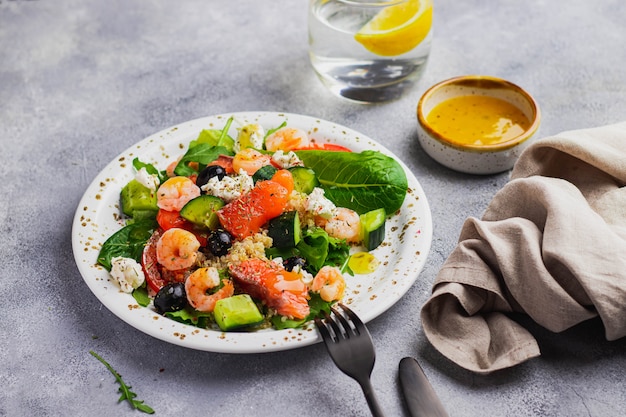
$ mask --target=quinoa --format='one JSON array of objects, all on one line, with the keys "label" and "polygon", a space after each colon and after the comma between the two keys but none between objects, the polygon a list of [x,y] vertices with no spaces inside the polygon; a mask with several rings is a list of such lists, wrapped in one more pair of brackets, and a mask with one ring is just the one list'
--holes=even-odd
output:
[{"label": "quinoa", "polygon": [[205,258],[202,263],[206,267],[215,267],[218,269],[226,269],[230,265],[236,265],[248,259],[267,259],[265,253],[265,249],[271,247],[273,242],[271,237],[267,236],[267,230],[261,233],[257,233],[240,241],[235,241],[232,246],[227,255],[216,257],[210,254],[206,254]]},{"label": "quinoa", "polygon": [[307,202],[307,195],[294,190],[290,195],[286,207],[285,211],[292,211],[294,210],[298,212],[299,218],[301,224],[307,227],[311,227],[315,226],[315,216],[310,212],[306,210]]}]

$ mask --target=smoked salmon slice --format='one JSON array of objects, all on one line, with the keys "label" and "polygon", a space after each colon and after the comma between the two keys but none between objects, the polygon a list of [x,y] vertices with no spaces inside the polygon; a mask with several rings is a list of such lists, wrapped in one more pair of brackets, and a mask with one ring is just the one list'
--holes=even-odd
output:
[{"label": "smoked salmon slice", "polygon": [[280,265],[270,261],[259,259],[250,259],[238,264],[229,266],[230,274],[241,289],[252,297],[260,300],[281,315],[296,319],[305,319],[311,311],[308,304],[308,288],[302,281],[299,273],[287,271]]}]

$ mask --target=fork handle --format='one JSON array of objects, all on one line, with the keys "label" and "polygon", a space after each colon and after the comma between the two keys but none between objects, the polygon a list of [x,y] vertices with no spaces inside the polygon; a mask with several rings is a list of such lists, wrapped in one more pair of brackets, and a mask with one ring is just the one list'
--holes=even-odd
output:
[{"label": "fork handle", "polygon": [[373,417],[384,417],[384,414],[379,404],[374,391],[370,380],[367,379],[363,381],[358,381],[362,389],[371,412]]}]

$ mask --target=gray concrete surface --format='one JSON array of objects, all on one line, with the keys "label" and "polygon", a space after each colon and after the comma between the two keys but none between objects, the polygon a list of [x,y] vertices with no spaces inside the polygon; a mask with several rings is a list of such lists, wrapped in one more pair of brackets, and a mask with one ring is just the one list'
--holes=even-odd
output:
[{"label": "gray concrete surface", "polygon": [[557,335],[528,323],[539,342],[543,355],[519,366],[487,376],[476,376],[450,363],[428,344],[420,327],[419,313],[441,264],[453,248],[465,217],[480,215],[495,192],[507,182],[508,173],[482,177],[455,173],[430,160],[417,144],[415,106],[426,87],[452,76],[473,73],[500,76],[521,85],[537,98],[544,116],[540,136],[626,120],[626,4],[621,0],[579,1],[435,0],[435,35],[430,62],[418,86],[402,100],[370,107],[344,101],[329,94],[310,70],[307,54],[306,0],[241,1],[0,0],[0,289],[0,416],[113,416],[140,415],[125,403],[117,403],[117,386],[111,374],[88,352],[93,349],[109,361],[158,416],[365,416],[369,413],[357,384],[337,370],[320,344],[286,352],[246,355],[216,354],[191,350],[161,342],[132,328],[105,309],[82,281],[71,252],[71,222],[79,200],[91,180],[118,153],[147,136],[175,124],[207,115],[250,110],[284,111],[314,116],[349,126],[377,140],[402,157],[424,187],[433,213],[434,239],[428,263],[415,284],[397,304],[369,325],[378,353],[372,380],[388,416],[406,416],[397,381],[397,364],[403,356],[417,357],[452,416],[626,416],[626,340],[605,342],[601,322],[591,321]]}]

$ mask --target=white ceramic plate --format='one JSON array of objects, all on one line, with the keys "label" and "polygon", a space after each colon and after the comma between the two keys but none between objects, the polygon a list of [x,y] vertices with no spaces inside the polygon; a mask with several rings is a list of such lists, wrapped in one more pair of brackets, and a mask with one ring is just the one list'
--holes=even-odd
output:
[{"label": "white ceramic plate", "polygon": [[291,126],[306,130],[317,142],[331,142],[346,146],[355,151],[373,149],[394,157],[404,167],[408,179],[409,191],[401,210],[387,221],[385,242],[373,252],[382,264],[373,274],[346,276],[347,286],[344,301],[367,323],[388,309],[404,295],[416,280],[425,263],[432,240],[432,224],[430,208],[419,182],[403,163],[388,150],[373,140],[349,128],[313,117],[284,113],[260,112],[242,112],[201,118],[169,128],[144,139],[119,155],[100,172],[87,189],[78,206],[73,223],[72,240],[75,261],[84,280],[94,294],[110,311],[135,328],[164,341],[194,349],[216,352],[243,353],[255,353],[285,350],[305,346],[322,340],[312,323],[304,329],[268,330],[253,332],[224,332],[202,329],[179,323],[159,315],[151,308],[139,307],[131,295],[121,292],[118,285],[104,268],[95,263],[102,244],[112,234],[123,226],[120,216],[119,195],[121,188],[135,176],[131,161],[137,157],[162,169],[186,151],[189,142],[197,137],[201,129],[222,129],[230,116],[234,116],[234,122],[231,126],[231,136],[236,137],[236,127],[249,123],[259,123],[267,129],[276,127],[285,121]]}]

